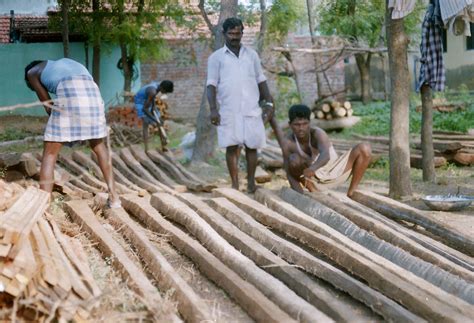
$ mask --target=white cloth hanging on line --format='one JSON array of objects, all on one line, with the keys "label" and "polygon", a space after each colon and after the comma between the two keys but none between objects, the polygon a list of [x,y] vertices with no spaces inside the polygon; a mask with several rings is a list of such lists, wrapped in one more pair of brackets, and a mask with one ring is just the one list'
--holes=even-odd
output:
[{"label": "white cloth hanging on line", "polygon": [[403,18],[412,12],[415,6],[416,2],[416,0],[389,0],[388,8],[393,8],[392,15],[392,19],[399,19]]}]

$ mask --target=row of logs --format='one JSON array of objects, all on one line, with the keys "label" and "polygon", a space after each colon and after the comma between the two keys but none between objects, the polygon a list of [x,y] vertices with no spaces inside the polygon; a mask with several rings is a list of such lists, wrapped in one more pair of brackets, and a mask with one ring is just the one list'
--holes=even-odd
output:
[{"label": "row of logs", "polygon": [[316,119],[321,119],[330,120],[344,117],[348,117],[352,116],[353,112],[352,106],[349,101],[341,102],[333,100],[326,100],[319,103],[316,103],[313,108],[313,112]]}]

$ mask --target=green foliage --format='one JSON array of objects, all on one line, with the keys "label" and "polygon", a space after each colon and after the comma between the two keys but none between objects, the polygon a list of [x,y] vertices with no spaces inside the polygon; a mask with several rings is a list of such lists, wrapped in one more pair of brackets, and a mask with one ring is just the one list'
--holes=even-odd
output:
[{"label": "green foliage", "polygon": [[7,127],[3,133],[0,133],[0,142],[6,141],[19,140],[23,139],[29,136],[36,135],[38,135],[32,132],[26,131],[24,129],[13,127]]},{"label": "green foliage", "polygon": [[302,0],[275,0],[270,9],[267,16],[267,29],[266,42],[281,43],[286,37],[289,31],[293,30],[297,25],[297,24],[305,19],[305,6]]},{"label": "green foliage", "polygon": [[297,91],[294,79],[289,77],[283,76],[277,76],[276,82],[278,91],[278,95],[275,101],[275,106],[277,119],[282,120],[287,119],[287,111],[291,105],[299,103],[300,99]]},{"label": "green foliage", "polygon": [[[361,121],[349,130],[345,130],[345,132],[351,132],[366,135],[388,135],[390,132],[390,102],[375,102],[367,105],[357,104],[354,105],[354,115],[362,117]],[[474,123],[474,104],[472,103],[465,110],[450,112],[449,113],[434,111],[433,116],[433,130],[455,131],[466,132]],[[421,113],[417,112],[413,105],[410,109],[409,121],[410,123],[410,133],[420,133],[421,129]]]},{"label": "green foliage", "polygon": [[[381,38],[385,38],[382,28],[385,22],[385,12],[386,0],[322,0],[318,8],[318,12],[321,32],[326,35],[337,35],[360,43],[364,43],[370,47],[377,46]],[[405,29],[408,35],[415,35],[420,34],[419,26],[422,11],[426,9],[426,5],[421,0],[417,0],[417,3],[413,12],[407,16],[404,20]]]}]

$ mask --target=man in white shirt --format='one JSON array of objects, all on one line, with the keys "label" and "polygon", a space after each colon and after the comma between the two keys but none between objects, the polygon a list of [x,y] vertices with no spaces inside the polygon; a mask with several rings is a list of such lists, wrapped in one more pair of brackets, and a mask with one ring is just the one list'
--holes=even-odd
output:
[{"label": "man in white shirt", "polygon": [[[239,189],[238,174],[238,162],[241,146],[245,147],[247,166],[248,192],[252,193],[256,190],[255,177],[255,172],[257,164],[257,150],[265,145],[265,134],[264,123],[269,121],[273,115],[273,100],[270,94],[266,80],[262,70],[258,54],[252,49],[241,44],[244,27],[241,20],[237,18],[227,18],[223,24],[223,32],[225,40],[225,44],[222,48],[215,51],[208,59],[207,94],[211,112],[210,117],[212,125],[217,126],[218,140],[219,147],[226,148],[226,160],[232,183],[232,188]],[[264,103],[260,109],[259,101]],[[217,101],[219,105],[219,111],[217,107]]]}]

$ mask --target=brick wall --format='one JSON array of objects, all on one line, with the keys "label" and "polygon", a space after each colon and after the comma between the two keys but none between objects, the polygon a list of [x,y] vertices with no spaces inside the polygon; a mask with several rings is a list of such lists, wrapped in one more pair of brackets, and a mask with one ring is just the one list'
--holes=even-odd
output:
[{"label": "brick wall", "polygon": [[[174,93],[168,96],[169,110],[172,119],[194,122],[198,113],[205,85],[207,69],[207,59],[211,53],[210,49],[206,40],[199,41],[181,40],[170,40],[168,44],[172,51],[172,59],[166,62],[159,63],[151,61],[141,62],[141,74],[142,84],[146,84],[150,81],[168,79],[174,82]],[[311,106],[317,97],[317,89],[313,55],[304,53],[294,53],[292,57],[298,75],[299,83],[302,93],[302,102]],[[341,61],[326,73],[333,91],[344,88],[344,63]],[[262,56],[262,64],[271,71],[282,70],[282,61],[285,65],[278,52],[267,50]],[[291,47],[311,48],[311,42],[309,36],[290,36],[287,43]],[[265,71],[270,89],[274,97],[277,97],[276,74]],[[244,39],[245,44],[252,43],[251,39]],[[327,93],[327,86],[323,85],[323,93]]]}]

